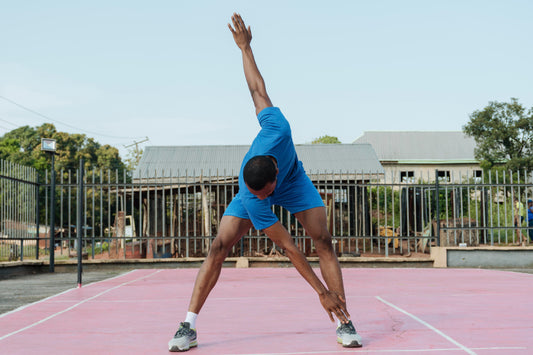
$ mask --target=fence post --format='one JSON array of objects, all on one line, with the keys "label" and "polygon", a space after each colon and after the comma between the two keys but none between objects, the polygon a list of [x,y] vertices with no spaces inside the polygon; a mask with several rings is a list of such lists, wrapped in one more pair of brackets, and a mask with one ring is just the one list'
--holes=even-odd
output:
[{"label": "fence post", "polygon": [[438,169],[436,169],[435,172],[435,192],[436,190],[435,197],[435,204],[436,214],[435,212],[437,226],[436,231],[437,236],[436,237],[436,245],[440,247],[440,207],[439,202],[440,198],[439,193],[439,182]]},{"label": "fence post", "polygon": [[82,250],[83,220],[84,207],[83,204],[83,194],[84,190],[83,183],[84,173],[83,164],[84,160],[81,157],[80,164],[78,174],[78,184],[77,205],[77,241],[77,274],[78,288],[80,288],[82,284]]},{"label": "fence post", "polygon": [[40,233],[40,210],[39,203],[40,199],[39,190],[40,190],[39,175],[40,174],[36,173],[36,180],[37,184],[35,185],[36,191],[36,260],[40,259],[39,258],[39,245],[40,239],[39,241]]},{"label": "fence post", "polygon": [[50,254],[49,259],[50,267],[49,271],[53,273],[54,272],[55,252],[55,176],[56,178],[54,165],[55,163],[55,152],[52,152],[51,157],[51,183],[50,206]]}]

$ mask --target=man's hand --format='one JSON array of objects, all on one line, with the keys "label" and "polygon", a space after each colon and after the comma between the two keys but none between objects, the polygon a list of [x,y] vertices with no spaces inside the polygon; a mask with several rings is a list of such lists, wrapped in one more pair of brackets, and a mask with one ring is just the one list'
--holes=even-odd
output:
[{"label": "man's hand", "polygon": [[338,296],[335,292],[327,291],[319,296],[320,302],[328,314],[332,322],[334,322],[334,319],[332,313],[339,319],[341,323],[348,323],[350,316],[346,308],[346,302],[339,294]]},{"label": "man's hand", "polygon": [[234,13],[232,17],[233,27],[228,22],[228,26],[233,35],[234,40],[238,47],[242,50],[249,46],[252,39],[251,29],[249,25],[247,29],[243,20],[239,14]]}]

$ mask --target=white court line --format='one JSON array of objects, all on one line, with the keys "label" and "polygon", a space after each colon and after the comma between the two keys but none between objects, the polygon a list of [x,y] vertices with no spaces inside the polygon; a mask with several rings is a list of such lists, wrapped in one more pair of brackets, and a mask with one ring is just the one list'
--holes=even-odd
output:
[{"label": "white court line", "polygon": [[[78,289],[78,287],[75,287],[45,298],[25,305],[19,307],[6,313],[0,314],[0,318],[7,316],[7,315],[15,313],[33,305],[46,301],[64,294],[72,291]],[[125,276],[132,272],[137,271],[135,270],[131,270],[131,271],[106,279],[94,282],[84,287],[89,287],[96,284],[106,281],[113,280],[113,279]]]},{"label": "white court line", "polygon": [[[453,351],[465,351],[459,348],[423,349],[385,349],[367,350],[359,348],[355,350],[354,349],[348,350],[348,349],[336,351],[321,351],[301,352],[279,353],[261,353],[239,354],[238,355],[301,355],[324,354],[334,354],[357,353],[399,353],[403,352],[407,353],[422,352],[440,352],[444,351],[448,352]],[[471,348],[477,350],[524,350],[528,348],[522,347],[485,347],[481,348]],[[227,355],[236,355],[238,354],[224,354]]]},{"label": "white court line", "polygon": [[408,312],[389,302],[378,296],[376,296],[377,299],[404,314],[408,316],[432,330],[452,343],[459,347],[466,352],[470,354],[475,355],[476,353],[470,349],[463,345],[458,342],[452,338],[423,320]]},{"label": "white court line", "polygon": [[116,286],[106,290],[96,295],[79,302],[78,303],[63,310],[59,312],[53,314],[41,320],[29,325],[25,327],[0,337],[0,341],[5,339],[11,336],[26,330],[35,326],[43,323],[57,316],[67,312],[79,306],[104,294],[123,286],[149,277],[164,270],[157,270],[157,271],[139,278],[125,282]]}]

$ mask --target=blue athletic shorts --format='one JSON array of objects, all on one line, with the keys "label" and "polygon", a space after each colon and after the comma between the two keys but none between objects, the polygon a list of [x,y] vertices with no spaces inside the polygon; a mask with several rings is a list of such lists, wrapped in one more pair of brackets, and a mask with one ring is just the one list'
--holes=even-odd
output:
[{"label": "blue athletic shorts", "polygon": [[[286,209],[292,214],[317,207],[324,207],[323,201],[317,190],[303,170],[294,177],[293,177],[277,188],[273,196],[267,198],[269,206],[276,205],[280,206]],[[243,198],[242,194],[238,193],[233,199],[225,211],[224,215],[239,217],[245,219],[249,219],[255,222],[243,205],[241,198]],[[269,222],[265,221],[259,225],[254,224],[257,229],[263,229],[268,227],[277,221],[277,217],[270,211],[273,219]]]}]

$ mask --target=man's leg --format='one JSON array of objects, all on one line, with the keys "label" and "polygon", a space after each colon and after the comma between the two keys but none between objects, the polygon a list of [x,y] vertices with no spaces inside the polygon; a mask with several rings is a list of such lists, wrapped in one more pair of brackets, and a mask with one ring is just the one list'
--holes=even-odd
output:
[{"label": "man's leg", "polygon": [[318,207],[295,213],[295,216],[313,240],[318,254],[321,273],[327,285],[329,290],[334,292],[341,296],[345,301],[345,294],[341,270],[338,260],[333,247],[331,235],[327,228],[327,222],[326,211],[324,207]]},{"label": "man's leg", "polygon": [[195,323],[196,317],[216,283],[220,275],[222,264],[231,248],[250,228],[252,224],[250,220],[231,216],[222,216],[218,233],[209,251],[207,258],[203,263],[197,275],[189,306],[189,311],[186,321],[181,323],[179,328],[175,335],[168,343],[169,351],[183,351],[187,350],[191,347],[197,346],[196,333],[195,326],[188,321],[191,316]]},{"label": "man's leg", "polygon": [[[310,209],[295,213],[295,216],[313,240],[318,254],[321,272],[329,290],[338,294],[346,301],[345,293],[342,275],[340,267],[332,242],[332,237],[327,228],[327,220],[325,207],[316,207]],[[337,338],[337,342],[341,344],[345,347],[362,347],[362,341],[351,321],[346,324],[340,324],[336,330]]]},{"label": "man's leg", "polygon": [[203,263],[198,273],[195,283],[189,306],[189,312],[199,313],[208,295],[216,283],[220,274],[222,265],[229,251],[238,240],[248,232],[252,225],[250,220],[231,216],[222,216],[218,233],[212,244],[207,257]]}]

